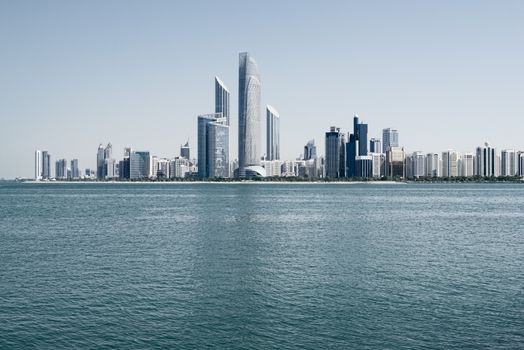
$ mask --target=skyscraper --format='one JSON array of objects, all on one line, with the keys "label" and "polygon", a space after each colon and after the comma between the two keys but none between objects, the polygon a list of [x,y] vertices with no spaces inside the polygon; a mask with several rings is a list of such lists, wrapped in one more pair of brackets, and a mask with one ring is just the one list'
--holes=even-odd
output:
[{"label": "skyscraper", "polygon": [[470,177],[474,175],[474,161],[475,157],[473,153],[465,153],[461,156],[460,161],[460,176],[466,177]]},{"label": "skyscraper", "polygon": [[60,179],[67,179],[68,175],[67,160],[65,159],[60,159],[55,162],[55,178]]},{"label": "skyscraper", "polygon": [[430,153],[426,154],[426,175],[424,176],[433,177],[438,177],[440,173],[439,159],[439,155],[436,153]]},{"label": "skyscraper", "polygon": [[42,153],[40,150],[36,150],[35,153],[35,170],[34,179],[36,180],[40,180],[42,177]]},{"label": "skyscraper", "polygon": [[266,110],[266,128],[267,130],[266,134],[267,146],[266,159],[271,161],[274,160],[280,160],[280,119],[279,114],[273,106],[267,105]]},{"label": "skyscraper", "polygon": [[380,139],[372,138],[371,137],[369,144],[369,152],[372,153],[381,153],[383,152]]},{"label": "skyscraper", "polygon": [[405,169],[405,153],[404,148],[400,147],[389,147],[386,156],[386,176],[391,177],[405,177],[406,174]]},{"label": "skyscraper", "polygon": [[151,160],[150,153],[147,151],[134,151],[130,153],[129,160],[129,171],[130,179],[146,179],[149,177]]},{"label": "skyscraper", "polygon": [[102,144],[99,144],[98,150],[97,153],[97,178],[99,179],[103,179],[104,177],[104,159],[105,161],[104,152],[104,148]]},{"label": "skyscraper", "polygon": [[304,147],[304,154],[303,156],[304,160],[308,160],[316,158],[316,149],[315,142],[312,138],[312,140],[308,141],[306,145]]},{"label": "skyscraper", "polygon": [[485,142],[484,146],[477,147],[476,152],[476,168],[475,175],[479,176],[486,177],[496,176],[496,151],[494,147],[493,149],[488,142]]},{"label": "skyscraper", "polygon": [[75,179],[79,179],[80,177],[80,173],[78,163],[78,159],[74,159],[70,161],[71,174],[71,178]]},{"label": "skyscraper", "polygon": [[42,178],[47,179],[51,178],[51,157],[48,151],[43,151],[42,154]]},{"label": "skyscraper", "polygon": [[442,153],[442,172],[441,170],[442,177],[447,177],[447,178],[459,176],[459,167],[458,165],[459,161],[459,157],[457,152],[453,150],[449,150]]},{"label": "skyscraper", "polygon": [[346,176],[350,177],[357,176],[356,167],[356,156],[366,156],[368,152],[366,151],[368,150],[367,135],[368,125],[363,123],[359,123],[359,119],[358,115],[354,115],[353,122],[353,134],[350,134],[348,142],[346,146]]},{"label": "skyscraper", "polygon": [[219,177],[229,177],[229,127],[226,125],[227,119],[222,117],[221,113],[202,115],[198,116],[198,176],[202,178]]},{"label": "skyscraper", "polygon": [[230,127],[230,92],[222,81],[217,77],[215,77],[215,113],[221,113],[222,117],[226,119],[226,125]]},{"label": "skyscraper", "polygon": [[386,153],[389,148],[394,147],[399,147],[399,139],[398,132],[396,129],[386,128],[387,129],[383,129],[383,136],[382,141],[383,153]]},{"label": "skyscraper", "polygon": [[325,161],[325,176],[329,178],[337,178],[345,176],[345,140],[344,135],[339,128],[332,126],[329,132],[326,132]]},{"label": "skyscraper", "polygon": [[518,172],[518,164],[517,153],[514,149],[508,150],[509,149],[505,149],[501,151],[501,175],[504,176],[516,176]]},{"label": "skyscraper", "polygon": [[188,140],[185,144],[180,147],[180,156],[188,160],[190,160],[190,148]]},{"label": "skyscraper", "polygon": [[239,54],[239,105],[238,109],[239,117],[239,136],[238,141],[239,153],[238,151],[239,162],[238,177],[246,177],[246,168],[252,166],[258,166],[260,162],[259,146],[260,142],[260,93],[261,87],[257,64],[253,57],[248,53],[244,52]]}]

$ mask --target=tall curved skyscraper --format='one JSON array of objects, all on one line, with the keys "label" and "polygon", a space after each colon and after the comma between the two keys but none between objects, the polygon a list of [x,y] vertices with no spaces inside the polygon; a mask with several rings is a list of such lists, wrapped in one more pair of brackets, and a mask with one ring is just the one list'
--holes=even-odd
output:
[{"label": "tall curved skyscraper", "polygon": [[246,177],[246,167],[257,166],[260,164],[260,118],[260,93],[261,87],[257,64],[253,57],[248,53],[239,53],[239,137],[238,141],[239,151],[238,158],[239,162],[238,177]]}]

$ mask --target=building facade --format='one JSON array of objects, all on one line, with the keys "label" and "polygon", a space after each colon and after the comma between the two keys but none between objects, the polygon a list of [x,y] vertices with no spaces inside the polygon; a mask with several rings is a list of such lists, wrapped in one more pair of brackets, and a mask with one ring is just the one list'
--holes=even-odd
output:
[{"label": "building facade", "polygon": [[257,63],[249,53],[245,52],[239,54],[239,105],[238,110],[239,116],[238,159],[239,163],[238,174],[239,177],[246,177],[246,168],[252,166],[259,166],[260,162],[260,102],[261,86]]},{"label": "building facade", "polygon": [[273,107],[267,104],[266,111],[266,140],[267,144],[266,155],[266,159],[271,161],[276,160],[280,160],[280,117],[278,111]]}]

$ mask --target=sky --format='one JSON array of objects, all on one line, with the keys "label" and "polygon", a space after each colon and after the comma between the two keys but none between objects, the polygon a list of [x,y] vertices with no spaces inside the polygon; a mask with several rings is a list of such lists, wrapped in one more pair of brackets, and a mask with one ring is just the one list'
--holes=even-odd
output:
[{"label": "sky", "polygon": [[[192,154],[196,156],[197,115],[214,112],[214,77],[218,75],[231,91],[230,159],[237,158],[238,118],[238,53],[248,51],[255,57],[260,70],[262,105],[273,105],[280,113],[281,159],[296,159],[309,139],[315,139],[320,154],[324,153],[324,135],[331,125],[339,127],[345,132],[351,131],[354,113],[369,125],[369,137],[381,137],[382,128],[393,127],[399,130],[400,144],[408,151],[440,152],[450,149],[469,153],[487,140],[497,149],[512,148],[524,151],[524,1],[446,1],[158,1],[20,1],[0,0],[0,178],[29,177],[34,176],[34,150],[48,150],[53,160],[78,158],[81,169],[95,167],[98,144],[112,142],[114,158],[122,159],[124,147],[150,151],[154,156],[171,158],[179,155],[179,146],[189,140]],[[265,112],[262,108],[261,150],[265,151]]]}]

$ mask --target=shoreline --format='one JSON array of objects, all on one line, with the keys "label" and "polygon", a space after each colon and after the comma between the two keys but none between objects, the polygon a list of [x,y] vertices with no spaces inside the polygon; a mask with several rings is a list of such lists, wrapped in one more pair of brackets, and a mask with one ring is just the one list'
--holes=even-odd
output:
[{"label": "shoreline", "polygon": [[38,180],[28,179],[0,180],[0,183],[5,182],[31,183],[34,184],[134,184],[269,184],[273,185],[278,184],[321,184],[354,185],[394,185],[417,184],[524,184],[524,178],[491,178],[449,179],[445,180],[439,179],[416,179],[380,180],[382,179],[364,181],[360,180],[340,179],[341,180],[333,179],[328,180],[318,179],[313,180],[303,179],[281,179],[277,180],[271,179],[242,180],[232,179],[204,179],[156,180],[152,179],[131,181],[127,180]]}]

